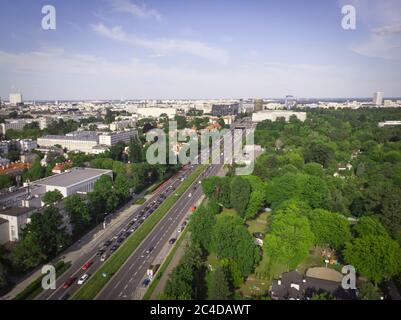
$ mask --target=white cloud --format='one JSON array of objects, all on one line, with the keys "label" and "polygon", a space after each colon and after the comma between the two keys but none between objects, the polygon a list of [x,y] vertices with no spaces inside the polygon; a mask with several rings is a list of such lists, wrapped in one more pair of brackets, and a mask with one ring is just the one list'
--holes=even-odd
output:
[{"label": "white cloud", "polygon": [[135,17],[140,18],[153,18],[159,21],[163,20],[161,15],[157,10],[153,9],[148,9],[146,5],[144,4],[137,4],[133,3],[128,0],[111,0],[111,4],[114,11],[128,13]]},{"label": "white cloud", "polygon": [[141,47],[151,51],[156,55],[164,55],[162,56],[177,54],[187,54],[205,59],[219,63],[226,63],[228,59],[227,53],[222,49],[212,47],[202,42],[198,41],[173,39],[165,38],[149,39],[130,34],[125,33],[122,28],[117,26],[112,28],[108,27],[102,23],[92,26],[92,29],[99,34],[110,39],[138,47]]},{"label": "white cloud", "polygon": [[397,23],[395,24],[389,25],[377,28],[374,29],[373,32],[374,33],[378,35],[383,36],[397,34],[401,33],[401,23]]},{"label": "white cloud", "polygon": [[356,53],[364,56],[384,59],[397,60],[401,60],[401,1],[397,0],[384,0],[380,1],[374,0],[340,0],[340,5],[349,4],[354,5],[356,9],[357,21],[357,29],[361,28],[367,30],[367,36],[361,41],[351,46],[351,50]]}]

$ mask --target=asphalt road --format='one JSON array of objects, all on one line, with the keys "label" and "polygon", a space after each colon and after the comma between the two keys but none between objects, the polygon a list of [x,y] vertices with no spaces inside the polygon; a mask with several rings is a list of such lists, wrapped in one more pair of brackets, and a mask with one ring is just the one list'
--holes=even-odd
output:
[{"label": "asphalt road", "polygon": [[[107,247],[104,253],[108,258],[112,253],[112,248],[114,245],[118,246],[118,241],[127,238],[133,229],[137,229],[150,214],[161,204],[156,201],[164,201],[160,197],[162,194],[165,198],[171,195],[182,182],[193,170],[193,168],[189,168],[185,170],[182,170],[164,183],[152,196],[149,200],[145,202],[142,206],[133,211],[122,223],[118,223],[114,228],[106,229],[104,233],[98,238],[94,240],[89,250],[75,261],[71,267],[62,275],[57,279],[56,290],[45,290],[36,298],[40,300],[56,300],[65,299],[70,297],[81,287],[77,283],[78,279],[86,273],[91,274],[95,273],[103,263],[100,256],[97,254],[107,240],[112,241]],[[67,289],[63,287],[65,282],[70,279],[75,279]],[[87,271],[82,270],[83,265],[89,262],[93,262]],[[139,219],[134,221],[135,217]]]},{"label": "asphalt road", "polygon": [[[101,300],[126,300],[141,299],[146,290],[146,286],[143,281],[147,278],[147,271],[150,267],[155,259],[172,237],[176,238],[177,230],[190,213],[191,209],[201,198],[203,194],[202,188],[198,182],[204,178],[210,176],[216,176],[222,168],[223,164],[213,164],[208,166],[199,179],[194,182],[160,222],[150,233],[148,236],[131,255],[120,269],[112,278],[97,296],[96,299]],[[223,163],[224,155],[219,151],[216,158],[220,159],[219,163]],[[240,143],[240,141],[234,141],[234,143]]]},{"label": "asphalt road", "polygon": [[[172,208],[134,252],[98,295],[95,299],[104,300],[131,300],[141,297],[135,297],[135,293],[137,289],[143,287],[143,282],[147,274],[148,269],[165,244],[176,234],[177,230],[188,215],[194,205],[199,201],[203,194],[202,188],[198,182],[205,177],[217,175],[223,165],[211,165],[202,175],[201,177],[194,182]],[[149,254],[148,251],[151,247],[153,249]]]}]

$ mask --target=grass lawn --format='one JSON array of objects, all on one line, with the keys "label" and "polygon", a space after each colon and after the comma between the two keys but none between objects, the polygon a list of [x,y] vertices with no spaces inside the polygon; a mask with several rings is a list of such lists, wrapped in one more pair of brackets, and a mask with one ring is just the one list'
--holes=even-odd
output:
[{"label": "grass lawn", "polygon": [[[204,166],[202,165],[197,168],[177,189],[175,193],[169,196],[145,221],[123,244],[101,267],[82,287],[73,297],[74,300],[90,300],[95,298],[96,296],[112,277],[121,267],[133,252],[148,235],[157,224],[165,215],[176,202],[188,188],[198,177],[204,171]],[[102,275],[106,273],[106,278]]]},{"label": "grass lawn", "polygon": [[248,229],[251,234],[255,233],[256,232],[260,232],[264,234],[266,233],[267,229],[267,220],[271,213],[269,212],[262,212],[262,213],[258,215],[255,219],[247,221]]}]

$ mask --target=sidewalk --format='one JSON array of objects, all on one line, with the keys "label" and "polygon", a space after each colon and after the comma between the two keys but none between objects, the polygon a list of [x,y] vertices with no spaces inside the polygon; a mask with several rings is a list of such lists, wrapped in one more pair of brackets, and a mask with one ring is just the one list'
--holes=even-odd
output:
[{"label": "sidewalk", "polygon": [[[50,264],[54,264],[61,260],[73,262],[72,264],[82,256],[91,250],[95,247],[99,246],[98,239],[103,236],[114,232],[126,219],[134,211],[142,205],[130,204],[127,205],[114,214],[110,223],[109,223],[104,230],[102,224],[96,226],[80,239],[51,261]],[[26,276],[21,278],[20,282],[14,286],[15,287],[1,298],[11,300],[19,293],[25,289],[31,283],[42,275],[41,270],[43,265],[40,266]],[[147,200],[152,197],[152,193],[145,196],[142,193],[130,202],[133,203],[138,199],[143,197]]]}]

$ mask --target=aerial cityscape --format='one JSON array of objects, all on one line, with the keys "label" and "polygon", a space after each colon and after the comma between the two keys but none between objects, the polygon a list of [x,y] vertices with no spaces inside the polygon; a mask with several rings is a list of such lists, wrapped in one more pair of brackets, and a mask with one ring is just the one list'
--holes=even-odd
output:
[{"label": "aerial cityscape", "polygon": [[[42,1],[4,0],[0,6],[0,188],[0,307],[9,300],[122,300],[154,302],[146,314],[182,316],[196,314],[244,315],[256,300],[271,305],[277,300],[401,300],[401,38],[401,4],[398,0],[262,1],[138,1],[134,0]],[[201,304],[193,311],[167,304],[171,301],[232,301],[228,304]]]}]

